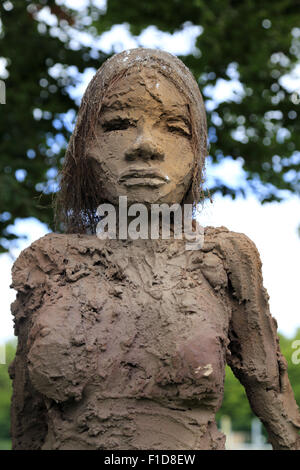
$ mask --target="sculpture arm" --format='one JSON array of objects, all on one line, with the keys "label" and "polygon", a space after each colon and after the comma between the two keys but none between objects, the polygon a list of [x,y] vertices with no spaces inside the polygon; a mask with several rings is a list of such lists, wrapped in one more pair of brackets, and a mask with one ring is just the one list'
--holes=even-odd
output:
[{"label": "sculpture arm", "polygon": [[270,441],[274,449],[300,449],[300,443],[299,429],[300,425],[300,415],[288,377],[286,360],[281,353],[277,333],[277,323],[270,313],[267,293],[263,286],[260,257],[255,245],[244,235],[228,232],[222,232],[216,247],[222,257],[229,280],[229,289],[232,300],[232,315],[229,332],[229,352],[227,361],[236,376],[245,388],[252,410],[260,419],[266,427]]}]

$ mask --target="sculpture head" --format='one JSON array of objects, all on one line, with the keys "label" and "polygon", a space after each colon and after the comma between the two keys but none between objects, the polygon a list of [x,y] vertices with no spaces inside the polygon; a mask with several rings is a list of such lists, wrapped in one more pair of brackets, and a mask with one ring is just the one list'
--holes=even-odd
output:
[{"label": "sculpture head", "polygon": [[68,231],[83,232],[88,228],[93,229],[96,223],[96,209],[103,202],[118,204],[118,196],[127,196],[129,204],[140,202],[148,204],[155,203],[166,203],[170,204],[188,202],[196,205],[201,197],[202,178],[206,153],[206,119],[204,106],[198,86],[191,73],[179,59],[168,53],[156,50],[140,48],[114,55],[102,65],[90,83],[82,100],[75,129],[71,137],[63,167],[59,203]]}]

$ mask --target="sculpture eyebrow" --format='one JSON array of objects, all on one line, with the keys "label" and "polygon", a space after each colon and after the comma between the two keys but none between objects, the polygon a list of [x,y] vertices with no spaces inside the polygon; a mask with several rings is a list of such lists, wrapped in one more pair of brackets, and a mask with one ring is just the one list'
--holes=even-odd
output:
[{"label": "sculpture eyebrow", "polygon": [[[107,122],[117,119],[113,114],[117,111],[119,113],[117,118],[121,120],[125,119],[129,119],[134,122],[133,118],[126,115],[130,110],[134,109],[134,106],[117,106],[121,103],[117,99],[108,105],[110,106],[104,105],[102,108],[99,115],[99,121],[103,122]],[[188,112],[183,114],[178,110],[166,110],[159,115],[159,122],[161,119],[165,119],[170,122],[181,122],[188,127],[189,131],[192,132],[192,126],[190,116]]]},{"label": "sculpture eyebrow", "polygon": [[191,124],[189,119],[184,116],[180,115],[174,115],[170,114],[172,115],[167,116],[167,119],[170,121],[183,121],[186,125],[190,126],[190,124]]},{"label": "sculpture eyebrow", "polygon": [[[190,132],[191,132],[192,129],[191,120],[187,117],[183,115],[179,114],[167,113],[169,114],[164,114],[164,116],[167,120],[167,121],[171,123],[180,121],[187,126]],[[162,115],[161,117],[163,117]]]},{"label": "sculpture eyebrow", "polygon": [[106,108],[102,108],[99,115],[99,120],[104,121],[108,121],[116,119],[116,117],[114,114],[114,112],[118,111],[118,118],[121,119],[128,119],[128,116],[124,115],[123,117],[123,113],[127,114],[126,113],[126,111],[129,109],[117,109],[109,107],[104,107]]},{"label": "sculpture eyebrow", "polygon": [[128,106],[124,106],[124,104],[120,102],[119,98],[115,98],[108,104],[105,102],[102,104],[99,115],[105,115],[103,114],[108,113],[111,111],[118,111],[120,112],[124,110],[128,109]]}]

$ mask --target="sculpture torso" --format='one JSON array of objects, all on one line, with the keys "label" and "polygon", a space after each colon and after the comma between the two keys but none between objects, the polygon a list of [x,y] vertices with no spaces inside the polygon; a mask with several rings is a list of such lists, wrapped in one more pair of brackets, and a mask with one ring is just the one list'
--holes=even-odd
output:
[{"label": "sculpture torso", "polygon": [[[202,448],[207,446],[207,429],[222,401],[225,360],[230,309],[229,297],[226,292],[227,276],[221,259],[211,251],[186,251],[184,240],[99,241],[95,236],[61,235],[52,234],[38,241],[35,249],[36,267],[30,271],[31,282],[42,284],[43,307],[37,315],[34,330],[30,333],[29,372],[34,388],[48,399],[49,412],[48,435],[43,448],[114,448],[114,431],[123,435],[123,448],[138,448],[146,443],[152,448],[164,448],[173,433],[173,448]],[[161,414],[165,414],[165,428],[160,431],[151,417],[145,418],[145,399],[149,407],[149,414],[157,413],[161,420]],[[186,432],[178,432],[179,423]]]}]

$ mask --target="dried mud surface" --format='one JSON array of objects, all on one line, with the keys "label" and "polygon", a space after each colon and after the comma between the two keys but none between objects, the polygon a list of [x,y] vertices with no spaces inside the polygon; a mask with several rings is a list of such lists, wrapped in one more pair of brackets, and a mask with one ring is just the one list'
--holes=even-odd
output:
[{"label": "dried mud surface", "polygon": [[215,229],[208,227],[205,233],[205,245],[202,251],[186,251],[183,240],[100,241],[96,236],[50,234],[38,240],[21,253],[13,268],[13,287],[19,292],[12,308],[19,342],[16,358],[9,370],[13,379],[12,425],[13,449],[223,449],[226,439],[217,429],[214,417],[222,402],[226,360],[245,386],[252,408],[267,426],[271,442],[275,448],[295,448],[300,421],[297,407],[287,378],[286,363],[279,350],[275,321],[268,311],[268,296],[262,285],[260,259],[254,244],[244,235],[230,232],[224,227]]}]

